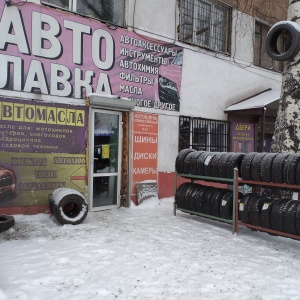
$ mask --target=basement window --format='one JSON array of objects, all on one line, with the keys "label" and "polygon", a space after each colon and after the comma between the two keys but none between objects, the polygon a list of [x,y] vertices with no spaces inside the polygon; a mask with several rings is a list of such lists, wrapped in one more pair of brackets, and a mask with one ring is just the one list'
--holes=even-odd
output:
[{"label": "basement window", "polygon": [[42,3],[74,12],[83,15],[93,18],[97,19],[120,26],[124,26],[125,12],[125,0],[43,0]]}]

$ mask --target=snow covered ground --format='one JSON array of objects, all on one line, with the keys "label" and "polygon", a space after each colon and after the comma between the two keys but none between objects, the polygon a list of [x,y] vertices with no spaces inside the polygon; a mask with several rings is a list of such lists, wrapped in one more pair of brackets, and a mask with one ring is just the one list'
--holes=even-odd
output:
[{"label": "snow covered ground", "polygon": [[177,216],[173,216],[173,198],[166,198],[159,202],[155,197],[144,202],[140,206],[127,209],[123,208],[100,212],[90,213],[82,224],[74,226],[70,225],[59,226],[50,215],[42,214],[31,216],[15,215],[16,225],[5,232],[0,233],[0,300],[43,300],[132,299],[224,299],[271,300],[300,299],[300,241],[282,237],[271,236],[266,233],[253,231],[241,226],[238,235],[232,234],[231,225],[191,215],[178,211]]}]

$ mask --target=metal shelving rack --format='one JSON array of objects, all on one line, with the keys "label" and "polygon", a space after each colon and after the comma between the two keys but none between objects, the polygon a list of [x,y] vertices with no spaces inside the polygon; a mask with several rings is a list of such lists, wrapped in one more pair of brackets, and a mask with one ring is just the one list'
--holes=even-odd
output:
[{"label": "metal shelving rack", "polygon": [[216,220],[225,223],[231,224],[232,226],[232,233],[238,232],[237,231],[237,225],[236,218],[237,214],[235,202],[235,198],[236,199],[238,194],[236,194],[238,190],[236,187],[237,182],[237,178],[236,177],[238,173],[234,171],[234,178],[223,178],[213,177],[184,174],[179,174],[175,172],[174,189],[174,195],[176,194],[177,184],[177,178],[178,176],[186,178],[188,178],[193,182],[196,180],[204,180],[209,182],[228,183],[233,185],[233,212],[232,214],[233,218],[232,220],[228,219],[225,219],[206,214],[201,213],[180,208],[177,207],[175,201],[174,202],[174,216],[176,216],[176,210],[177,210],[206,218]]},{"label": "metal shelving rack", "polygon": [[[238,186],[242,185],[247,184],[258,186],[273,187],[279,187],[283,189],[288,189],[299,190],[300,193],[300,186],[298,185],[294,185],[275,183],[269,182],[253,181],[240,179],[237,175],[238,175],[238,171],[239,170],[235,169],[236,184],[235,185],[235,195],[237,195],[238,190]],[[270,229],[263,227],[250,224],[244,223],[238,220],[238,207],[239,203],[237,198],[233,198],[235,199],[235,207],[236,215],[235,220],[236,224],[235,225],[236,232],[238,235],[238,227],[239,225],[248,227],[248,228],[260,231],[271,233],[279,236],[283,236],[291,238],[300,240],[300,236]]]},{"label": "metal shelving rack", "polygon": [[177,207],[174,200],[174,214],[176,217],[176,210],[180,210],[180,211],[194,215],[197,215],[206,218],[211,219],[230,224],[232,225],[232,233],[238,234],[238,226],[245,226],[251,229],[274,234],[280,236],[288,237],[294,239],[300,240],[300,236],[279,231],[263,227],[245,223],[239,221],[238,214],[239,206],[238,195],[239,191],[238,190],[239,186],[247,184],[258,186],[273,187],[279,187],[285,189],[300,190],[300,185],[293,185],[258,181],[244,180],[238,177],[238,170],[236,167],[234,170],[234,178],[222,178],[214,177],[200,176],[185,174],[179,174],[175,172],[174,189],[174,195],[176,194],[177,184],[177,176],[188,178],[193,182],[196,180],[204,180],[208,182],[227,183],[233,185],[233,205],[232,220],[220,218],[214,216],[201,213],[180,208]]}]

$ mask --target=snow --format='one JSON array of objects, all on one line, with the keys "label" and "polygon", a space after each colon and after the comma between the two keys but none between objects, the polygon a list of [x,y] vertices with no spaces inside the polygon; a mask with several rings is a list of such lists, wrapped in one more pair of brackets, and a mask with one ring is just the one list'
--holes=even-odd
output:
[{"label": "snow", "polygon": [[173,300],[200,299],[222,299],[273,300],[300,299],[300,241],[253,231],[240,225],[238,235],[232,233],[231,225],[177,211],[177,216],[173,216],[173,198],[158,199],[153,198],[143,201],[142,205],[98,212],[90,212],[84,222],[78,225],[58,225],[54,218],[47,214],[29,215],[15,215],[16,225],[0,235],[0,300],[38,300],[69,299],[73,300],[104,299],[169,299]]},{"label": "snow", "polygon": [[86,204],[87,202],[85,198],[81,193],[76,190],[68,188],[56,188],[52,193],[52,199],[56,205],[59,205],[60,202],[65,196],[70,195],[78,195]]}]

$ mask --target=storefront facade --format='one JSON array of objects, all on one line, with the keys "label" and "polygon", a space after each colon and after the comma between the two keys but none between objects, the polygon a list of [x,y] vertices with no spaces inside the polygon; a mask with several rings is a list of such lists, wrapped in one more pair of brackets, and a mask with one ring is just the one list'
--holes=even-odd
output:
[{"label": "storefront facade", "polygon": [[[266,88],[280,87],[281,74],[255,68],[248,70],[240,68],[224,50],[212,56],[210,52],[182,42],[176,30],[181,9],[175,2],[170,5],[157,0],[150,3],[144,0],[138,5],[132,1],[121,1],[122,18],[112,14],[88,17],[84,15],[86,11],[75,13],[81,8],[80,1],[69,1],[69,7],[55,7],[59,1],[37,1],[16,3],[1,0],[0,7],[0,174],[0,210],[6,214],[49,212],[48,201],[54,188],[65,187],[77,190],[88,199],[89,209],[93,211],[137,204],[136,184],[145,181],[157,181],[159,198],[172,196],[174,192],[174,170],[176,155],[180,149],[182,140],[190,147],[207,147],[213,151],[219,150],[210,142],[215,141],[225,151],[230,150],[229,144],[230,132],[225,108],[248,95]],[[236,47],[234,60],[245,61],[251,56],[247,45]],[[238,39],[245,40],[245,34],[236,23],[232,43],[239,46]],[[157,5],[161,10],[153,12],[148,5]],[[229,6],[225,9],[233,15],[238,11]],[[187,136],[183,122],[189,119]],[[243,18],[248,21],[255,19],[243,13]],[[246,32],[246,38],[252,39],[252,32]],[[118,6],[113,0],[110,5],[114,8]]]}]

